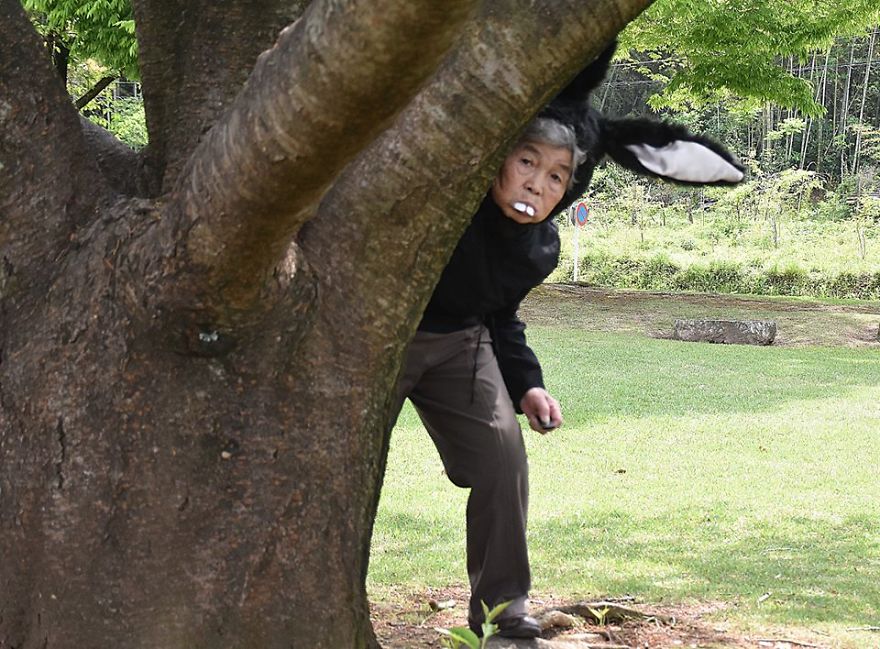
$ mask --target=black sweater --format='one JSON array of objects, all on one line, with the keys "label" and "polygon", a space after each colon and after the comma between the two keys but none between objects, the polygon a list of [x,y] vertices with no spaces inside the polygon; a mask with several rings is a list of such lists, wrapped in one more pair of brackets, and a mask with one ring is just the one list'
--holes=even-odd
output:
[{"label": "black sweater", "polygon": [[482,323],[488,327],[492,335],[499,364],[506,386],[516,410],[524,393],[532,387],[544,387],[540,364],[525,340],[525,325],[516,315],[519,304],[532,288],[541,283],[558,264],[560,245],[557,227],[551,219],[535,224],[519,224],[505,216],[488,194],[459,242],[436,287],[419,326],[419,330],[437,333],[447,333]]}]

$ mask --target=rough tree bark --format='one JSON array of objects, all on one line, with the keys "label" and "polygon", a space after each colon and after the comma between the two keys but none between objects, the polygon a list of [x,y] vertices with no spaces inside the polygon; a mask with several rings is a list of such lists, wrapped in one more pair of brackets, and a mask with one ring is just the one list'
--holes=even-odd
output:
[{"label": "rough tree bark", "polygon": [[418,0],[288,2],[140,0],[136,6],[150,145],[142,157],[126,151],[102,131],[83,127],[17,0],[0,0],[0,555],[0,648],[374,647],[364,587],[371,530],[387,451],[389,399],[402,354],[439,273],[515,131],[650,0]]}]

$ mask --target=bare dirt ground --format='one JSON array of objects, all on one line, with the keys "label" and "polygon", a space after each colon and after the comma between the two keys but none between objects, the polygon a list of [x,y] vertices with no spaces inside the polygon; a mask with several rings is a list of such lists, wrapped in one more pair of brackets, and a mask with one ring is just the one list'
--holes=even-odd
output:
[{"label": "bare dirt ground", "polygon": [[[664,624],[651,619],[599,626],[582,622],[572,629],[550,629],[543,634],[544,639],[564,640],[592,633],[602,637],[589,643],[597,648],[603,645],[636,649],[674,648],[727,649],[779,649],[824,648],[821,637],[811,633],[803,637],[743,636],[724,625],[710,620],[709,616],[724,609],[728,605],[721,603],[703,603],[696,605],[669,605],[662,607],[627,601],[626,605],[650,615],[673,618],[672,623]],[[397,593],[393,600],[373,604],[373,624],[383,649],[400,649],[418,647],[442,648],[442,637],[436,628],[448,628],[466,624],[468,592],[464,587]],[[576,603],[549,595],[533,594],[530,610],[538,616],[544,611],[566,607]],[[429,604],[433,602],[454,603],[453,607],[434,612]]]},{"label": "bare dirt ground", "polygon": [[542,325],[560,324],[590,331],[613,331],[625,333],[636,333],[659,338],[671,338],[675,318],[748,320],[769,319],[777,322],[777,336],[774,345],[785,346],[819,345],[823,346],[880,347],[880,302],[864,302],[832,303],[795,298],[775,298],[689,293],[667,293],[608,289],[569,284],[549,284],[536,288],[522,304],[520,314],[526,323]]}]

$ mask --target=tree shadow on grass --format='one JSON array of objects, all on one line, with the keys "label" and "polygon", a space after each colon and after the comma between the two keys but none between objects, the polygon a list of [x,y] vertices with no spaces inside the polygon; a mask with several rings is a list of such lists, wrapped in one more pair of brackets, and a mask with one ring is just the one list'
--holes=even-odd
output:
[{"label": "tree shadow on grass", "polygon": [[745,614],[773,623],[805,625],[820,622],[838,622],[852,627],[876,623],[880,615],[880,516],[850,516],[837,521],[803,516],[767,521],[720,505],[713,508],[672,511],[657,516],[638,518],[616,512],[588,520],[557,519],[534,522],[531,527],[533,565],[545,590],[564,590],[601,595],[633,595],[648,601],[718,600],[732,602]]},{"label": "tree shadow on grass", "polygon": [[[457,574],[466,583],[464,527],[460,525],[450,525],[448,521],[427,515],[380,510],[375,526],[371,546],[370,577],[374,582],[388,585],[413,582],[420,584],[448,585],[451,574]],[[464,514],[463,508],[460,517],[463,522]]]}]

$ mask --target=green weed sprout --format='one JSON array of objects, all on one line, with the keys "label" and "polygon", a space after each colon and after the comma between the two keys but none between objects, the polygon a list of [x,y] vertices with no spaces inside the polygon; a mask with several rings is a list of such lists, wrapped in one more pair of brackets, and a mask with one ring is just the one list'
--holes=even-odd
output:
[{"label": "green weed sprout", "polygon": [[443,645],[449,649],[458,649],[463,645],[471,649],[484,649],[490,637],[497,633],[498,627],[493,621],[513,602],[507,601],[496,606],[490,610],[485,602],[481,602],[484,614],[484,621],[482,625],[482,640],[469,627],[454,627],[450,629],[436,628],[438,632],[445,636]]},{"label": "green weed sprout", "polygon": [[591,607],[587,607],[590,612],[596,619],[599,626],[604,626],[606,622],[605,619],[607,615],[611,609],[608,607],[604,607],[599,610],[597,610]]}]

